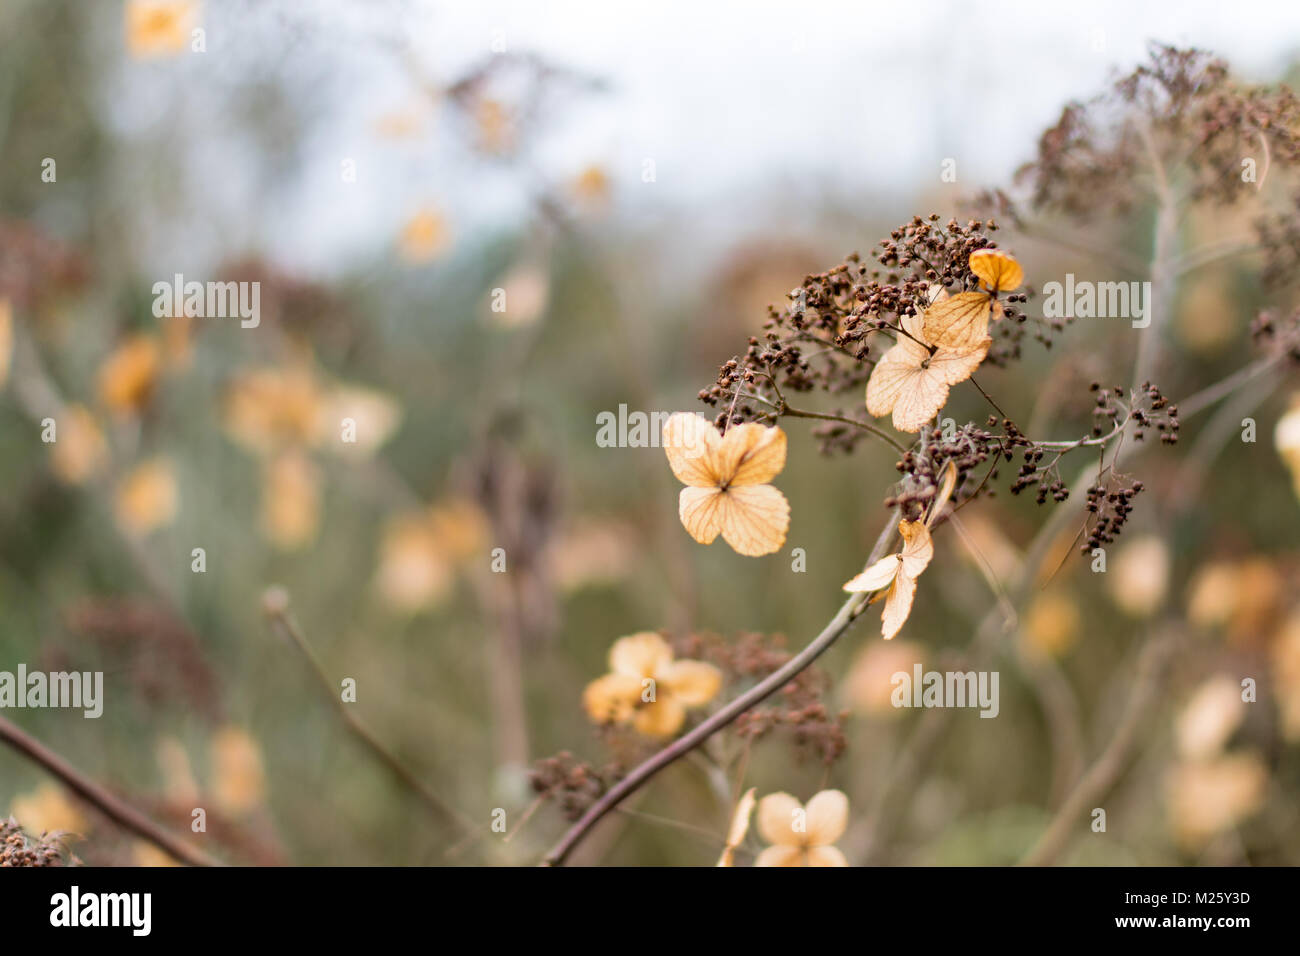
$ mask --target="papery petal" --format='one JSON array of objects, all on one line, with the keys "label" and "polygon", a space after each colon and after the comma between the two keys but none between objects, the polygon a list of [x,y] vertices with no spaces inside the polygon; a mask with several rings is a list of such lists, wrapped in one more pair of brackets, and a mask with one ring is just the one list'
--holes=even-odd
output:
[{"label": "papery petal", "polygon": [[757,812],[757,824],[760,835],[769,843],[785,847],[802,847],[806,842],[806,833],[794,831],[796,812],[803,809],[803,804],[787,792],[777,792],[766,796],[759,801]]},{"label": "papery petal", "polygon": [[984,340],[969,348],[957,349],[940,347],[930,359],[928,369],[931,374],[936,374],[944,384],[951,386],[969,378],[986,357],[992,341],[986,336]]},{"label": "papery petal", "polygon": [[686,530],[697,542],[708,545],[714,541],[723,528],[725,493],[715,487],[686,487],[681,490],[679,497],[679,517]]},{"label": "papery petal", "polygon": [[785,541],[789,526],[790,510],[788,502],[782,493],[772,485],[746,485],[729,489],[720,495],[722,532],[723,537],[740,555],[757,556],[771,553],[779,549]]},{"label": "papery petal", "polygon": [[876,562],[854,577],[843,586],[843,590],[850,592],[869,592],[878,590],[890,584],[894,579],[900,567],[900,557],[896,554],[892,554]]},{"label": "papery petal", "polygon": [[724,480],[731,486],[755,485],[769,481],[783,470],[786,462],[787,440],[783,430],[774,426],[769,427],[754,423],[746,423],[729,429],[723,437],[720,450]]},{"label": "papery petal", "polygon": [[827,846],[836,842],[843,834],[847,826],[849,802],[847,796],[840,790],[824,790],[814,795],[806,804],[807,822],[807,841],[810,846]]},{"label": "papery petal", "polygon": [[945,403],[949,392],[949,386],[943,381],[942,374],[936,370],[928,369],[915,372],[898,396],[893,408],[892,422],[897,430],[915,434],[927,423],[934,419]]},{"label": "papery petal", "polygon": [[671,663],[673,656],[671,648],[660,635],[652,632],[642,632],[618,639],[611,647],[608,660],[611,672],[640,679],[653,678]]},{"label": "papery petal", "polygon": [[716,696],[722,684],[722,672],[716,667],[704,662],[689,660],[671,662],[659,672],[658,681],[662,691],[671,695],[687,707],[703,706]]},{"label": "papery petal", "polygon": [[925,521],[903,522],[898,526],[905,543],[901,553],[902,567],[899,575],[915,579],[926,568],[933,557],[934,551],[932,537]]},{"label": "papery petal", "polygon": [[638,732],[646,736],[659,738],[671,736],[680,729],[686,718],[686,708],[676,697],[669,694],[659,693],[655,701],[641,704],[635,711],[633,725]]},{"label": "papery petal", "polygon": [[895,580],[887,596],[882,614],[882,635],[885,640],[891,639],[900,631],[910,614],[916,589],[916,580],[901,574]]},{"label": "papery petal", "polygon": [[755,867],[799,867],[805,865],[805,852],[801,846],[793,846],[775,845],[765,849],[759,854],[754,863]]},{"label": "papery petal", "polygon": [[1024,275],[1022,267],[1012,256],[999,250],[983,249],[971,254],[969,258],[969,268],[984,284],[992,292],[1004,292],[1016,289],[1023,283]]},{"label": "papery petal", "polygon": [[981,292],[961,292],[931,306],[925,313],[923,323],[924,339],[929,345],[962,350],[975,348],[988,336],[991,296]]},{"label": "papery petal", "polygon": [[805,865],[811,867],[848,867],[848,863],[842,852],[834,846],[813,846],[808,849],[805,858]]},{"label": "papery petal", "polygon": [[641,682],[636,678],[621,674],[607,674],[589,683],[583,692],[583,706],[591,720],[597,723],[626,722],[630,717],[641,692]]},{"label": "papery petal", "polygon": [[681,412],[671,415],[662,431],[661,442],[674,475],[686,485],[697,487],[720,487],[724,478],[719,469],[718,452],[722,439],[717,430],[708,420],[696,414]]}]

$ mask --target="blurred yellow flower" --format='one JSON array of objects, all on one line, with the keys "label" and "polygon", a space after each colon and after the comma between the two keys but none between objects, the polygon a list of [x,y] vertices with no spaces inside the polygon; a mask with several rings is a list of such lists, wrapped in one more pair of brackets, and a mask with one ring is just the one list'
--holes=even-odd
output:
[{"label": "blurred yellow flower", "polygon": [[138,59],[170,56],[185,51],[197,20],[199,5],[195,0],[127,0],[125,12],[126,41],[129,54]]},{"label": "blurred yellow flower", "polygon": [[573,195],[589,214],[596,214],[604,211],[608,205],[612,193],[610,178],[601,166],[593,164],[585,168],[574,180],[572,186]]},{"label": "blurred yellow flower", "polygon": [[82,405],[72,404],[65,407],[56,420],[56,435],[50,449],[51,468],[57,478],[68,484],[81,484],[96,474],[106,463],[108,455],[107,445],[103,433],[91,412]]},{"label": "blurred yellow flower", "polygon": [[1264,557],[1254,557],[1243,560],[1216,562],[1200,567],[1189,585],[1188,620],[1196,626],[1206,628],[1225,628],[1231,641],[1246,646],[1258,645],[1262,635],[1271,631],[1281,613],[1286,594],[1286,584],[1272,560]]},{"label": "blurred yellow flower", "polygon": [[101,365],[98,374],[99,395],[106,408],[118,415],[138,414],[149,403],[157,384],[161,367],[162,354],[157,339],[147,335],[134,335],[112,352]]},{"label": "blurred yellow flower", "polygon": [[736,806],[726,839],[723,851],[716,865],[720,867],[734,867],[734,851],[744,840],[748,832],[751,817],[756,801],[756,788],[751,788],[743,794]]},{"label": "blurred yellow flower", "polygon": [[83,834],[88,830],[87,821],[77,806],[60,786],[49,782],[41,784],[29,794],[15,796],[12,802],[10,812],[23,828],[33,835],[60,832]]},{"label": "blurred yellow flower", "polygon": [[216,732],[211,740],[211,754],[213,773],[213,799],[222,812],[238,816],[255,808],[263,801],[265,793],[264,771],[260,748],[247,732],[237,727],[227,726]]},{"label": "blurred yellow flower", "polygon": [[790,506],[781,491],[766,483],[782,471],[786,461],[786,436],[780,428],[750,423],[732,426],[723,436],[702,416],[676,412],[663,427],[662,442],[673,474],[686,485],[679,495],[679,516],[682,524],[696,541],[708,545],[720,534],[740,555],[757,556],[773,553],[784,543],[789,525]]},{"label": "blurred yellow flower", "polygon": [[481,557],[485,551],[489,530],[488,519],[479,506],[471,500],[461,497],[449,497],[435,504],[430,510],[428,518],[437,546],[453,562],[463,562]]},{"label": "blurred yellow flower", "polygon": [[485,152],[498,155],[506,154],[512,151],[515,145],[516,129],[511,110],[503,103],[496,99],[484,98],[477,101],[474,107],[473,115],[476,131],[476,141],[478,148]]},{"label": "blurred yellow flower", "polygon": [[1267,770],[1257,754],[1246,752],[1200,761],[1189,761],[1172,768],[1166,781],[1166,797],[1171,828],[1177,840],[1186,850],[1197,850],[1217,834],[1230,830],[1259,810],[1264,801],[1267,782]]},{"label": "blurred yellow flower", "polygon": [[115,497],[115,512],[118,523],[128,534],[145,535],[170,523],[175,517],[178,507],[178,491],[174,468],[170,459],[159,456],[138,464],[129,472],[118,486]]},{"label": "blurred yellow flower", "polygon": [[1300,499],[1300,392],[1292,395],[1288,412],[1279,419],[1275,427],[1274,438],[1276,449],[1291,473],[1296,496]]},{"label": "blurred yellow flower", "polygon": [[499,279],[486,304],[484,314],[487,321],[502,328],[516,328],[529,326],[536,322],[545,311],[550,296],[550,278],[546,267],[534,262],[524,262],[517,265]]},{"label": "blurred yellow flower", "polygon": [[414,265],[424,264],[433,261],[443,254],[450,245],[450,230],[444,218],[430,208],[418,212],[407,221],[403,227],[399,238],[399,251],[402,258],[407,262]]},{"label": "blurred yellow flower", "polygon": [[315,538],[318,530],[321,504],[320,479],[319,470],[308,456],[297,450],[288,450],[272,459],[264,468],[261,527],[265,536],[274,546],[283,550],[295,550],[310,544]]},{"label": "blurred yellow flower", "polygon": [[181,806],[194,806],[198,799],[198,787],[193,776],[188,755],[184,747],[178,739],[168,736],[159,739],[154,750],[161,773],[164,794],[169,801]]},{"label": "blurred yellow flower", "polygon": [[396,400],[385,394],[368,388],[350,385],[338,385],[328,393],[323,414],[336,440],[328,445],[343,454],[364,458],[373,455],[395,432],[402,419],[401,407]]},{"label": "blurred yellow flower", "polygon": [[1112,599],[1118,607],[1134,617],[1148,617],[1158,609],[1164,600],[1168,588],[1170,571],[1170,554],[1164,541],[1152,534],[1133,539],[1122,545],[1106,577]]},{"label": "blurred yellow flower", "polygon": [[613,583],[622,579],[629,574],[636,556],[637,530],[617,521],[588,519],[577,523],[554,541],[548,553],[548,565],[552,568],[556,584],[564,592],[571,592],[587,586]]},{"label": "blurred yellow flower", "polygon": [[1077,604],[1071,597],[1061,590],[1054,590],[1036,596],[1027,608],[1022,624],[1022,634],[1025,645],[1033,650],[1052,656],[1059,656],[1067,652],[1077,641],[1081,623],[1081,617]]},{"label": "blurred yellow flower", "polygon": [[326,393],[308,367],[296,365],[288,368],[266,368],[245,372],[233,379],[224,393],[222,413],[223,427],[232,440],[258,454],[276,453],[286,446],[316,445],[322,440]]},{"label": "blurred yellow flower", "polygon": [[610,673],[591,682],[584,691],[583,704],[590,718],[597,723],[631,723],[638,732],[651,737],[666,737],[675,734],[685,721],[687,709],[702,706],[714,698],[721,687],[722,675],[717,668],[704,662],[689,660],[675,661],[672,650],[659,634],[643,632],[616,640],[609,653]]},{"label": "blurred yellow flower", "polygon": [[1201,760],[1213,757],[1220,753],[1230,737],[1244,719],[1246,705],[1242,698],[1242,689],[1236,680],[1226,675],[1217,675],[1202,683],[1179,714],[1175,724],[1175,732],[1178,751],[1183,757],[1194,760]]},{"label": "blurred yellow flower", "polygon": [[915,664],[924,663],[924,650],[920,645],[903,640],[885,642],[870,642],[858,653],[845,679],[845,691],[848,703],[858,713],[875,716],[897,716],[903,711],[892,704],[893,687],[892,676],[900,671],[911,675]]},{"label": "blurred yellow flower", "polygon": [[843,834],[847,826],[849,805],[847,796],[839,790],[824,790],[814,795],[805,806],[790,794],[781,792],[766,796],[758,803],[758,830],[771,845],[760,853],[754,865],[762,867],[847,867],[848,863],[843,854],[834,844]]},{"label": "blurred yellow flower", "polygon": [[425,512],[396,516],[387,523],[380,547],[379,566],[376,573],[375,586],[383,600],[399,611],[414,612],[436,605],[450,592],[453,570],[441,547],[434,526]]}]

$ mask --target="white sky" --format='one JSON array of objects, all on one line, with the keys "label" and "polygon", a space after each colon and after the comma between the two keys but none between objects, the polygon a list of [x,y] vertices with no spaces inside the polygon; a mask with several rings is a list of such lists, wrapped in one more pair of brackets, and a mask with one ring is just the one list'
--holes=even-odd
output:
[{"label": "white sky", "polygon": [[[276,198],[275,230],[245,226],[244,236],[307,268],[323,268],[389,237],[414,206],[430,201],[446,209],[461,233],[508,220],[523,208],[517,182],[483,170],[456,142],[435,142],[414,148],[375,142],[374,118],[409,105],[414,97],[396,54],[404,40],[425,70],[444,81],[489,54],[494,38],[609,81],[609,91],[582,96],[542,146],[544,173],[563,179],[595,161],[614,177],[618,213],[639,220],[691,211],[718,229],[743,229],[754,214],[754,197],[782,188],[812,188],[870,200],[937,185],[941,160],[955,157],[962,187],[1001,183],[1031,152],[1038,132],[1055,119],[1066,99],[1093,95],[1116,70],[1128,70],[1143,57],[1147,38],[1211,48],[1249,77],[1274,78],[1300,49],[1300,2],[990,2],[803,0],[792,2],[685,0],[606,2],[474,0],[462,3],[338,0],[232,8],[208,0],[210,56],[283,56],[287,68],[294,55],[336,64],[343,89],[311,107],[329,117],[310,146],[294,194]],[[341,157],[357,159],[359,183],[340,189],[338,171]],[[239,178],[231,177],[217,193],[227,209],[241,204]],[[157,79],[127,78],[128,105]],[[658,181],[650,188],[639,177],[644,159],[654,158]],[[218,135],[206,161],[223,163]]]}]

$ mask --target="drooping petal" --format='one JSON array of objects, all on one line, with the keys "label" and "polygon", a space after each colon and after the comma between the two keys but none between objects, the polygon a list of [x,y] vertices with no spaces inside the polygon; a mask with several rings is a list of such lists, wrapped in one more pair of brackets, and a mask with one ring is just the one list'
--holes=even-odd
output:
[{"label": "drooping petal", "polygon": [[806,833],[794,830],[798,813],[803,810],[803,804],[787,792],[777,792],[766,796],[759,801],[757,812],[757,824],[760,835],[768,842],[777,846],[792,847],[803,847],[806,843]]},{"label": "drooping petal", "polygon": [[698,542],[706,545],[713,542],[723,527],[725,493],[715,487],[686,487],[681,490],[679,497],[679,517],[686,530]]},{"label": "drooping petal", "polygon": [[687,707],[703,706],[716,696],[722,684],[722,673],[717,667],[701,661],[683,660],[670,663],[658,673],[658,683],[662,691],[671,695]]},{"label": "drooping petal", "polygon": [[827,846],[836,842],[843,834],[847,826],[849,805],[847,796],[840,790],[823,790],[812,797],[806,805],[807,821],[807,841],[810,846]]},{"label": "drooping petal", "polygon": [[808,849],[805,856],[805,865],[809,867],[849,867],[847,860],[839,849],[833,846],[813,846]]},{"label": "drooping petal", "polygon": [[935,304],[926,310],[923,323],[924,339],[930,345],[961,350],[974,349],[988,336],[991,296],[981,292],[962,292]]},{"label": "drooping petal", "polygon": [[920,372],[919,363],[912,364],[902,359],[891,358],[901,346],[895,346],[877,363],[870,376],[865,393],[867,410],[873,417],[882,417],[891,413],[895,408],[900,396],[911,389],[913,380]]},{"label": "drooping petal", "polygon": [[738,802],[730,825],[726,841],[728,847],[734,848],[743,842],[748,832],[751,817],[756,804],[756,788],[750,788],[741,798]]},{"label": "drooping petal", "polygon": [[1023,269],[1017,261],[1008,254],[999,250],[983,249],[970,254],[969,267],[990,292],[1004,292],[1014,290],[1022,284],[1024,277]]},{"label": "drooping petal", "polygon": [[892,421],[897,430],[909,433],[916,433],[927,423],[933,420],[945,403],[949,392],[949,386],[944,382],[940,373],[930,368],[913,373],[893,407]]},{"label": "drooping petal", "polygon": [[641,682],[637,678],[622,674],[607,674],[588,684],[583,693],[583,706],[592,721],[598,723],[616,722],[621,723],[629,720],[641,692]]},{"label": "drooping petal", "polygon": [[675,696],[661,693],[654,702],[643,703],[636,709],[633,720],[633,725],[638,732],[646,736],[660,738],[671,736],[680,729],[686,718],[686,708]]},{"label": "drooping petal", "polygon": [[670,467],[677,478],[688,486],[701,487],[716,487],[721,485],[722,477],[717,469],[718,464],[717,455],[721,440],[721,436],[709,421],[701,416],[691,413],[680,412],[670,416],[663,429],[661,439]]},{"label": "drooping petal", "polygon": [[764,849],[754,861],[754,867],[799,867],[805,865],[805,851],[799,846],[774,845]]},{"label": "drooping petal", "polygon": [[892,554],[873,564],[850,580],[843,586],[843,590],[850,592],[869,592],[878,590],[887,586],[893,581],[900,567],[900,555]]},{"label": "drooping petal", "polygon": [[885,640],[890,640],[900,631],[910,614],[916,589],[916,580],[901,573],[895,580],[887,596],[882,614],[882,635]]},{"label": "drooping petal", "polygon": [[789,526],[790,510],[788,502],[782,493],[772,485],[746,485],[729,489],[720,495],[722,537],[741,555],[760,556],[777,551],[785,541]]},{"label": "drooping petal", "polygon": [[642,632],[618,639],[611,647],[609,654],[609,666],[612,673],[630,676],[638,679],[653,678],[671,663],[673,655],[671,648],[661,636],[652,632]]},{"label": "drooping petal", "polygon": [[785,433],[778,427],[769,427],[754,423],[746,423],[729,429],[723,437],[720,451],[721,467],[728,470],[724,472],[724,479],[731,486],[753,485],[768,482],[783,470],[786,462],[787,441]]}]

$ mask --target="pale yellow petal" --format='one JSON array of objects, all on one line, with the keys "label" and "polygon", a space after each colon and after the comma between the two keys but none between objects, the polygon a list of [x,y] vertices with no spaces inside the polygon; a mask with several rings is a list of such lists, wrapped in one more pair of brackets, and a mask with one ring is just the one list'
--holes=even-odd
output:
[{"label": "pale yellow petal", "polygon": [[680,729],[686,719],[686,709],[675,696],[660,694],[655,701],[641,704],[634,713],[633,724],[637,731],[646,736],[660,738],[671,736]]},{"label": "pale yellow petal", "polygon": [[924,339],[929,345],[962,350],[976,348],[988,335],[988,325],[990,317],[990,296],[981,292],[962,292],[932,306],[926,310],[923,323]]},{"label": "pale yellow petal", "polygon": [[958,470],[955,462],[950,460],[945,467],[938,490],[927,511],[926,522],[927,527],[932,527],[951,497],[956,487]]},{"label": "pale yellow petal", "polygon": [[875,591],[887,586],[893,581],[900,567],[900,555],[892,554],[876,562],[847,582],[843,587],[844,591],[861,593]]},{"label": "pale yellow petal", "polygon": [[764,849],[755,860],[754,867],[800,867],[805,865],[805,852],[801,846],[793,846],[775,845]]},{"label": "pale yellow petal", "polygon": [[788,501],[780,491],[771,485],[746,485],[729,489],[720,496],[722,531],[723,538],[741,555],[758,556],[771,553],[779,549],[785,541],[789,526],[790,512]]},{"label": "pale yellow petal", "polygon": [[739,800],[733,814],[725,844],[730,848],[738,847],[744,840],[748,832],[752,814],[757,802],[756,797],[756,788],[750,788]]},{"label": "pale yellow petal", "polygon": [[753,422],[731,427],[723,437],[719,451],[723,480],[728,486],[751,485],[767,482],[781,472],[785,465],[787,444],[785,433],[777,426],[768,427]]},{"label": "pale yellow petal", "polygon": [[839,849],[833,846],[812,846],[807,851],[805,857],[805,865],[809,867],[849,867],[847,860]]},{"label": "pale yellow petal", "polygon": [[892,422],[897,430],[909,433],[916,433],[936,416],[945,403],[949,392],[949,387],[938,370],[926,369],[913,374],[906,383],[893,407]]},{"label": "pale yellow petal", "polygon": [[691,413],[680,412],[672,415],[665,424],[661,436],[661,442],[674,475],[686,485],[697,487],[719,487],[723,481],[718,469],[717,455],[722,438],[710,422],[701,416]]},{"label": "pale yellow petal", "polygon": [[932,539],[928,526],[922,521],[902,521],[898,527],[905,543],[901,553],[902,567],[900,573],[914,579],[927,567],[934,554]]},{"label": "pale yellow petal", "polygon": [[802,866],[806,864],[802,861],[805,855],[802,847],[768,847],[754,859],[754,866]]},{"label": "pale yellow petal", "polygon": [[847,797],[841,790],[823,790],[813,796],[806,805],[807,821],[807,841],[810,846],[827,846],[836,842],[843,834],[847,826],[849,802]]},{"label": "pale yellow petal", "polygon": [[900,631],[910,614],[916,589],[916,580],[900,574],[895,580],[886,599],[882,615],[882,637],[887,640],[891,639]]},{"label": "pale yellow petal", "polygon": [[759,801],[757,812],[757,824],[760,835],[768,842],[775,845],[793,847],[802,847],[806,842],[806,833],[795,831],[795,822],[803,808],[803,804],[787,792],[777,792],[766,796]]},{"label": "pale yellow petal", "polygon": [[982,362],[986,356],[992,340],[986,337],[972,347],[958,349],[943,347],[938,348],[933,356],[929,358],[928,369],[930,374],[937,375],[944,384],[949,386],[954,385],[969,378]]},{"label": "pale yellow petal", "polygon": [[894,409],[901,395],[910,388],[914,378],[920,374],[919,365],[907,364],[901,361],[889,361],[890,352],[875,365],[868,381],[865,394],[867,411],[874,417],[882,417],[891,413]]},{"label": "pale yellow petal", "polygon": [[663,692],[670,694],[687,707],[701,706],[709,702],[717,695],[722,683],[722,674],[719,669],[707,663],[693,660],[683,660],[670,663],[659,672],[658,678],[659,686]]},{"label": "pale yellow petal", "polygon": [[631,718],[633,710],[640,697],[642,684],[637,678],[621,674],[607,674],[589,683],[583,692],[583,705],[590,719],[596,723],[625,722]]},{"label": "pale yellow petal", "polygon": [[1022,283],[1024,278],[1023,269],[1015,259],[1008,254],[999,250],[983,249],[972,253],[969,258],[969,268],[984,284],[990,292],[1006,292],[1018,288]]},{"label": "pale yellow petal", "polygon": [[725,493],[715,487],[700,487],[691,486],[682,489],[679,496],[679,517],[686,530],[697,542],[711,545],[723,528]]},{"label": "pale yellow petal", "polygon": [[642,632],[618,639],[610,648],[609,659],[610,672],[639,678],[654,678],[671,664],[673,656],[671,648],[660,635],[652,632]]}]

